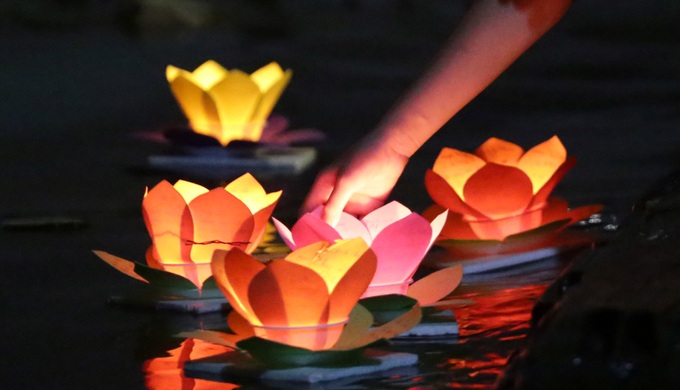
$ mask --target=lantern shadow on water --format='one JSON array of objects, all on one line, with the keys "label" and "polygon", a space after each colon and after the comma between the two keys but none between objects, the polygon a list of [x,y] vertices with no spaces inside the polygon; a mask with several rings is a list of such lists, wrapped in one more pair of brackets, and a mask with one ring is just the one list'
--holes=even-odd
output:
[{"label": "lantern shadow on water", "polygon": [[446,219],[447,210],[441,210],[431,223],[398,202],[394,201],[359,219],[343,212],[337,224],[333,226],[325,222],[321,217],[322,208],[320,207],[302,216],[290,229],[274,218],[274,224],[285,243],[293,250],[320,240],[332,242],[339,239],[350,239],[359,237],[365,241],[376,255],[378,264],[376,272],[364,297],[393,294],[405,294],[416,270],[442,228]]},{"label": "lantern shadow on water", "polygon": [[575,163],[575,157],[568,158],[566,150],[560,140],[555,136],[525,152],[520,146],[495,138],[489,139],[472,154],[449,148],[442,149],[431,170],[427,171],[425,179],[426,187],[435,204],[422,214],[431,221],[443,210],[449,210],[447,221],[437,241],[456,254],[463,252],[486,254],[520,248],[523,241],[529,248],[548,244],[562,229],[599,211],[601,206],[593,205],[570,209],[566,201],[550,195],[553,189]]}]

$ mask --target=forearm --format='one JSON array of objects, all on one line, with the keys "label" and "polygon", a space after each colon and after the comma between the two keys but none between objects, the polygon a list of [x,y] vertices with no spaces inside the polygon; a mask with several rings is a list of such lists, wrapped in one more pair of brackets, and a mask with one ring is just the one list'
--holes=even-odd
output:
[{"label": "forearm", "polygon": [[460,26],[444,47],[434,65],[387,115],[379,125],[374,136],[383,140],[388,148],[408,158],[452,117],[493,81],[539,38],[561,18],[570,6],[572,0],[477,0],[466,14]]}]

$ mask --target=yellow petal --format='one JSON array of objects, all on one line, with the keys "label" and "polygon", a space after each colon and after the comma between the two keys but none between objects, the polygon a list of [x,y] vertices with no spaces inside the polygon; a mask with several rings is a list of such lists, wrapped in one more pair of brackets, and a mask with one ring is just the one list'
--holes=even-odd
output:
[{"label": "yellow petal", "polygon": [[369,248],[362,238],[356,238],[349,240],[339,240],[334,244],[331,245],[325,242],[319,242],[297,250],[286,256],[285,260],[302,265],[313,270],[323,278],[327,285],[329,293],[332,294],[337,284]]},{"label": "yellow petal", "polygon": [[521,147],[513,143],[492,137],[486,141],[476,150],[475,154],[486,161],[504,165],[515,166],[521,157],[524,151]]},{"label": "yellow petal", "polygon": [[208,60],[194,70],[193,75],[196,82],[206,91],[207,91],[216,84],[223,79],[229,74],[228,70],[224,68],[219,64],[212,60]]},{"label": "yellow petal", "polygon": [[178,180],[173,186],[175,189],[182,197],[187,204],[191,201],[198,196],[208,192],[208,189],[200,185],[190,182],[182,180]]},{"label": "yellow petal", "polygon": [[249,123],[261,98],[261,94],[257,85],[252,81],[248,75],[238,70],[233,70],[228,76],[212,87],[209,93],[216,105],[220,120],[223,126],[238,125],[243,125]]},{"label": "yellow petal", "polygon": [[444,147],[441,151],[434,164],[433,171],[443,178],[454,190],[459,197],[464,200],[463,193],[463,189],[468,179],[478,170],[486,164],[484,160],[472,154],[453,149]]},{"label": "yellow petal", "polygon": [[250,77],[259,87],[261,92],[264,93],[271,88],[271,86],[278,82],[282,77],[284,72],[277,62],[272,62],[268,64],[252,73]]},{"label": "yellow petal", "polygon": [[529,177],[532,183],[534,194],[540,190],[566,160],[567,153],[565,148],[557,136],[553,136],[552,138],[536,146],[527,152],[518,162],[517,167],[524,171]]},{"label": "yellow petal", "polygon": [[211,97],[204,91],[201,88],[191,74],[180,69],[179,72],[170,84],[171,89],[182,110],[196,132],[212,136],[211,129],[218,125],[220,121],[217,108]]},{"label": "yellow petal", "polygon": [[281,191],[267,194],[264,189],[260,184],[250,173],[246,173],[233,181],[226,186],[225,190],[240,199],[250,210],[253,214],[277,201],[281,195]]},{"label": "yellow petal", "polygon": [[259,121],[263,122],[268,118],[290,80],[292,76],[292,71],[288,70],[270,87],[266,90],[253,116],[253,121]]}]

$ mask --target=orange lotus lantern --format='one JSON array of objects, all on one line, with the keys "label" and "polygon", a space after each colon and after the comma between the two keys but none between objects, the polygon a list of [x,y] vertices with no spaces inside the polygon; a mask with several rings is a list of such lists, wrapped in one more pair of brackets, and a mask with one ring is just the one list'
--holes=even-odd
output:
[{"label": "orange lotus lantern", "polygon": [[323,350],[332,347],[338,340],[351,311],[370,283],[376,268],[376,257],[360,237],[352,240],[338,241],[333,244],[322,241],[298,249],[285,257],[264,264],[237,248],[227,251],[219,250],[213,255],[212,270],[216,282],[231,304],[235,311],[253,327],[255,335],[265,339],[312,350]]},{"label": "orange lotus lantern", "polygon": [[443,148],[432,169],[427,171],[425,181],[428,192],[436,204],[423,214],[430,219],[445,208],[451,212],[438,240],[490,240],[503,241],[519,234],[540,229],[542,233],[555,232],[600,210],[602,206],[594,205],[570,209],[564,200],[554,197],[549,197],[552,190],[574,164],[575,158],[567,156],[566,150],[557,135],[525,152],[519,145],[495,138],[489,139],[472,154],[449,148]]},{"label": "orange lotus lantern", "polygon": [[[249,253],[255,250],[265,233],[268,221],[282,192],[267,193],[252,175],[245,174],[223,187],[210,190],[197,184],[181,180],[172,185],[165,180],[146,192],[142,204],[144,221],[153,242],[145,255],[149,267],[175,274],[187,279],[200,290],[205,280],[211,276],[210,264],[214,250],[238,247]],[[142,276],[135,269],[135,263],[114,256],[104,252],[94,251],[98,256],[111,265],[130,276],[149,282],[148,277]]]},{"label": "orange lotus lantern", "polygon": [[166,71],[166,76],[174,95],[195,132],[215,138],[224,146],[233,140],[259,141],[264,125],[280,96],[292,77],[292,70],[283,71],[277,63],[273,62],[257,70],[249,75],[237,69],[228,70],[210,59],[191,72],[169,65]]}]

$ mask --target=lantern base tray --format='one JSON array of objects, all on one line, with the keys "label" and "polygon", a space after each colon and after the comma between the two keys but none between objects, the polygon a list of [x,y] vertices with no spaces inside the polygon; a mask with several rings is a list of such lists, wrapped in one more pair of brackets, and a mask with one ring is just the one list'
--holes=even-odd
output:
[{"label": "lantern base tray", "polygon": [[231,352],[210,357],[186,362],[184,366],[184,374],[189,377],[219,381],[259,380],[265,383],[278,382],[287,382],[310,383],[327,382],[356,377],[413,365],[418,362],[418,355],[409,353],[397,352],[389,352],[369,349],[365,351],[364,356],[372,364],[336,367],[318,367],[310,366],[274,369],[268,369],[256,361],[241,353]]},{"label": "lantern base tray", "polygon": [[223,179],[227,177],[237,176],[247,172],[257,176],[276,175],[296,175],[301,173],[309,167],[316,159],[316,149],[312,147],[279,147],[259,146],[251,153],[247,154],[213,153],[207,152],[199,154],[155,155],[148,157],[147,162],[151,168],[195,177]]},{"label": "lantern base tray", "polygon": [[473,255],[460,257],[455,257],[448,251],[440,247],[433,248],[423,262],[423,266],[434,268],[443,268],[461,265],[466,276],[511,268],[535,262],[558,259],[561,255],[572,251],[584,249],[602,238],[589,232],[567,230],[558,235],[550,245],[539,247],[534,246],[522,247],[506,252],[493,254],[493,253]]},{"label": "lantern base tray", "polygon": [[419,324],[396,337],[396,339],[403,340],[449,336],[457,336],[459,333],[459,327],[452,310],[443,310],[424,316]]},{"label": "lantern base tray", "polygon": [[218,312],[226,310],[231,307],[227,300],[222,298],[189,299],[138,294],[134,295],[127,295],[113,296],[108,299],[108,303],[121,306],[141,308],[163,311],[175,311],[197,315]]}]

